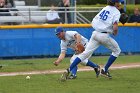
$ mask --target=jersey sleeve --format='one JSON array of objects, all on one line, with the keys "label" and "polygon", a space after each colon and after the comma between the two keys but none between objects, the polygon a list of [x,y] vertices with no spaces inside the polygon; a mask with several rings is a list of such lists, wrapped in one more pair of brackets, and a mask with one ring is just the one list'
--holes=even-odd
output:
[{"label": "jersey sleeve", "polygon": [[61,52],[65,51],[66,53],[67,49],[67,43],[62,41],[61,42],[60,46],[61,48]]}]

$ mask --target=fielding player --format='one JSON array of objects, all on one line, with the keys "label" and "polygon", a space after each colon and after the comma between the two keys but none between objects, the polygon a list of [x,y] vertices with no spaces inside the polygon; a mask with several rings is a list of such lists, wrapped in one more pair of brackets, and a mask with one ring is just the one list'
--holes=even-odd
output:
[{"label": "fielding player", "polygon": [[[58,58],[54,63],[55,66],[56,64],[56,66],[64,59],[66,54],[67,48],[70,48],[74,50],[75,52],[75,54],[71,57],[70,62],[71,65],[72,63],[79,54],[85,50],[81,51],[80,52],[77,48],[77,44],[78,46],[79,44],[83,46],[83,48],[86,47],[86,46],[88,42],[88,40],[77,32],[75,31],[63,31],[65,30],[61,27],[57,27],[55,30],[55,32],[57,36],[61,41],[61,45],[60,43],[61,48],[61,52]],[[94,69],[96,73],[97,78],[100,72],[99,69],[100,71],[100,67],[92,62],[87,59],[89,58],[84,58],[86,59],[82,60],[81,64],[86,66],[90,66],[90,67],[94,68]],[[71,75],[68,77],[66,78],[69,79],[67,78],[71,79],[75,79],[76,77],[77,70],[77,66],[76,66],[72,69],[71,70]]]}]

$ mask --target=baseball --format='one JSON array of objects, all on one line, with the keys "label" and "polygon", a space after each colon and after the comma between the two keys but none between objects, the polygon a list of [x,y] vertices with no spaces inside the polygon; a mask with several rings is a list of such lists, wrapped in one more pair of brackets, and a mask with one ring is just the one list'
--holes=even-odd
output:
[{"label": "baseball", "polygon": [[26,79],[29,80],[30,78],[30,76],[26,76]]}]

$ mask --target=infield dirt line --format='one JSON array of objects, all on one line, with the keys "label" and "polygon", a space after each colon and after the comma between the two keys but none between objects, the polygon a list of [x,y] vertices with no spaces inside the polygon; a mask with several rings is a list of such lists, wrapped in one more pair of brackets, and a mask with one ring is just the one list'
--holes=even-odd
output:
[{"label": "infield dirt line", "polygon": [[[10,76],[23,75],[28,75],[41,74],[51,74],[62,73],[65,71],[61,69],[62,70],[58,69],[60,70],[50,70],[40,71],[36,71],[22,72],[0,72],[0,76]],[[109,68],[113,70],[118,69],[122,69],[135,68],[139,68],[140,66],[140,64],[115,64],[117,65],[113,65]],[[83,68],[79,68],[78,71],[89,71],[94,70],[92,68],[88,67],[81,67]]]}]

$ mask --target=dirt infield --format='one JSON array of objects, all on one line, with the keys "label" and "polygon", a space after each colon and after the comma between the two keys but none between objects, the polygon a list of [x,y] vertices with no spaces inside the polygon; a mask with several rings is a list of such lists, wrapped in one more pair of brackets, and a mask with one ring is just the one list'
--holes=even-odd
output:
[{"label": "dirt infield", "polygon": [[[38,71],[22,72],[9,72],[11,73],[7,72],[2,72],[1,71],[0,76],[10,76],[23,75],[27,75],[40,74],[49,74],[62,73],[65,71],[61,69],[58,70],[52,70]],[[120,69],[136,68],[140,68],[140,63],[131,63],[127,64],[113,64],[110,68],[111,70]],[[83,68],[79,68],[78,71],[89,71],[94,70],[92,68],[88,67],[81,67]]]}]

